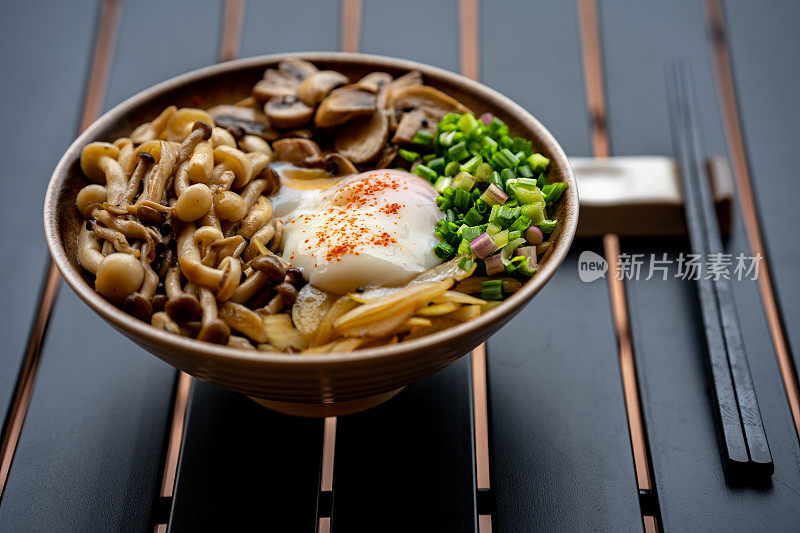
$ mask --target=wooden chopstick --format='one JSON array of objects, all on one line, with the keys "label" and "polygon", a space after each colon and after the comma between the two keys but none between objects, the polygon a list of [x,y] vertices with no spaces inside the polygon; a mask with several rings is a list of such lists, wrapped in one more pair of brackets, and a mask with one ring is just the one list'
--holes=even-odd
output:
[{"label": "wooden chopstick", "polygon": [[[724,467],[730,475],[771,475],[774,468],[759,409],[734,300],[730,280],[723,276],[708,279],[702,274],[698,280],[698,290],[707,343],[711,375],[716,396]],[[699,134],[698,114],[688,67],[684,62],[667,67],[667,88],[673,137],[682,175],[686,218],[692,251],[707,260],[709,255],[723,252],[722,244],[709,185],[703,170],[702,140]]]}]

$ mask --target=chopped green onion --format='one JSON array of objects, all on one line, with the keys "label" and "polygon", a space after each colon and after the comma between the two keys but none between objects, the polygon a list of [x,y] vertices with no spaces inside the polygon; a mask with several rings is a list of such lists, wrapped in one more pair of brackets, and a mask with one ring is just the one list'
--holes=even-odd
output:
[{"label": "chopped green onion", "polygon": [[468,173],[463,171],[458,173],[455,177],[452,182],[454,188],[470,191],[476,182],[475,177]]},{"label": "chopped green onion", "polygon": [[471,255],[472,251],[470,245],[470,241],[466,239],[462,239],[459,244],[457,251],[457,255]]},{"label": "chopped green onion", "polygon": [[474,263],[474,259],[470,256],[471,257],[465,257],[460,260],[458,264],[459,268],[464,271],[468,271],[472,267]]},{"label": "chopped green onion", "polygon": [[541,189],[548,184],[549,184],[549,181],[543,172],[539,174],[537,180],[537,186]]},{"label": "chopped green onion", "polygon": [[463,212],[468,210],[470,206],[470,196],[468,192],[464,189],[456,188],[453,199],[453,204],[458,210]]},{"label": "chopped green onion", "polygon": [[444,132],[439,135],[438,140],[439,144],[444,147],[450,147],[459,131],[454,129],[453,130]]},{"label": "chopped green onion", "polygon": [[418,130],[412,139],[413,143],[422,145],[426,146],[430,146],[433,139],[433,135],[429,132],[425,130]]},{"label": "chopped green onion", "polygon": [[524,177],[527,178],[532,178],[534,174],[532,170],[529,165],[525,164],[527,165],[522,165],[518,167],[517,171],[519,175]]},{"label": "chopped green onion", "polygon": [[471,174],[475,173],[478,167],[482,162],[482,157],[478,155],[474,156],[465,163],[461,165],[460,169],[465,172],[467,172]]},{"label": "chopped green onion", "polygon": [[478,122],[472,113],[464,113],[458,121],[458,126],[465,134],[469,135],[472,131],[474,129],[479,126]]},{"label": "chopped green onion", "polygon": [[422,157],[422,161],[426,164],[428,163],[437,157],[438,156],[434,153],[430,153],[432,154],[428,154]]},{"label": "chopped green onion", "polygon": [[536,153],[531,155],[527,158],[527,162],[533,172],[545,172],[549,165],[549,159],[540,154],[541,153]]},{"label": "chopped green onion", "polygon": [[509,228],[509,230],[514,231],[524,231],[530,226],[531,222],[530,218],[525,215],[521,214],[512,224]]},{"label": "chopped green onion", "polygon": [[488,136],[485,136],[480,139],[479,143],[485,153],[491,154],[497,151],[498,144],[495,140]]},{"label": "chopped green onion", "polygon": [[561,197],[568,185],[564,182],[559,182],[551,184],[545,185],[542,191],[544,193],[547,203],[550,204],[557,202]]},{"label": "chopped green onion", "polygon": [[486,231],[486,225],[481,225],[477,226],[465,226],[460,229],[462,237],[467,240],[472,241]]},{"label": "chopped green onion", "polygon": [[493,235],[501,231],[502,227],[496,224],[492,223],[488,223],[487,225],[486,232],[491,235]]},{"label": "chopped green onion", "polygon": [[410,162],[414,162],[420,158],[420,154],[416,152],[401,149],[398,151],[398,155],[405,160]]},{"label": "chopped green onion", "polygon": [[434,184],[434,188],[435,188],[437,192],[441,194],[446,188],[451,186],[452,178],[444,176],[439,176]]},{"label": "chopped green onion", "polygon": [[481,288],[481,298],[485,300],[503,300],[503,294],[502,279],[496,279],[494,280],[488,280],[483,282]]},{"label": "chopped green onion", "polygon": [[455,253],[455,248],[446,242],[439,242],[433,249],[434,254],[440,259],[448,259],[452,257]]},{"label": "chopped green onion", "polygon": [[529,141],[521,137],[513,137],[513,152],[523,152],[523,157],[527,154],[531,154],[532,150],[532,143]]},{"label": "chopped green onion", "polygon": [[497,250],[497,247],[492,237],[488,233],[484,233],[469,243],[472,250],[478,257],[483,258],[487,257]]},{"label": "chopped green onion", "polygon": [[445,173],[444,171],[445,176],[455,176],[460,170],[460,166],[459,162],[455,161],[451,161],[447,163],[445,169]]},{"label": "chopped green onion", "polygon": [[457,214],[455,210],[453,209],[447,209],[445,213],[446,213],[446,221],[449,222],[454,222],[457,218]]},{"label": "chopped green onion", "polygon": [[495,171],[491,174],[490,182],[498,186],[501,190],[505,191],[505,188],[504,183],[499,173]]},{"label": "chopped green onion", "polygon": [[426,179],[431,182],[435,182],[438,176],[437,173],[427,166],[421,164],[417,165],[414,171],[415,174]]},{"label": "chopped green onion", "polygon": [[519,162],[519,160],[511,151],[506,148],[504,148],[492,156],[492,161],[502,168],[516,168]]},{"label": "chopped green onion", "polygon": [[490,181],[493,170],[491,166],[487,163],[481,163],[478,167],[475,173],[475,177],[479,183],[487,183]]},{"label": "chopped green onion", "polygon": [[462,141],[455,145],[450,147],[447,152],[448,157],[452,160],[460,161],[469,157],[469,152],[467,151],[466,144]]},{"label": "chopped green onion", "polygon": [[543,233],[547,234],[552,233],[556,226],[557,222],[556,220],[544,220],[536,225]]},{"label": "chopped green onion", "polygon": [[474,207],[472,207],[467,212],[463,218],[463,222],[469,226],[474,226],[478,225],[482,223],[484,218],[482,214]]},{"label": "chopped green onion", "polygon": [[504,247],[508,244],[509,238],[508,230],[504,230],[492,235],[492,240],[493,238],[495,244],[498,249]]},{"label": "chopped green onion", "polygon": [[492,206],[505,204],[509,197],[500,187],[493,183],[492,182],[479,198],[487,204]]},{"label": "chopped green onion", "polygon": [[545,220],[544,204],[540,202],[538,203],[528,204],[521,206],[521,214],[522,214],[528,217],[533,225],[537,225]]},{"label": "chopped green onion", "polygon": [[445,169],[445,160],[442,156],[429,161],[426,165],[438,174],[443,174]]}]

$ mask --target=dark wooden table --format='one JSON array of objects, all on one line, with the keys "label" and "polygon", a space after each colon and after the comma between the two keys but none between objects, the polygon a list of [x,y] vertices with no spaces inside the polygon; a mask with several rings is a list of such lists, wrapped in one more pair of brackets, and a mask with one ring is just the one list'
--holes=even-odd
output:
[{"label": "dark wooden table", "polygon": [[[797,530],[800,526],[800,446],[792,408],[798,406],[794,369],[800,360],[800,254],[797,163],[800,116],[800,4],[792,0],[757,3],[744,0],[647,2],[634,0],[566,1],[412,0],[276,1],[49,0],[5,5],[0,23],[2,80],[2,243],[5,257],[0,302],[0,412],[5,413],[0,531],[231,530],[441,531],[624,530]],[[488,342],[485,374],[479,357],[466,356],[448,368],[413,385],[381,408],[326,423],[274,414],[233,393],[194,380],[188,394],[176,371],[114,332],[65,287],[57,293],[42,235],[41,206],[49,174],[79,128],[107,109],[158,81],[222,59],[278,52],[344,49],[410,58],[474,76],[520,103],[552,130],[569,155],[672,155],[664,79],[664,61],[691,57],[709,153],[729,154],[738,187],[728,253],[764,254],[762,281],[735,282],[735,296],[775,469],[772,480],[760,486],[726,483],[720,463],[694,283],[678,279],[625,280],[626,301],[611,298],[609,281],[580,282],[577,254],[588,249],[602,254],[615,239],[579,239],[559,273],[522,313]],[[689,250],[687,240],[620,239],[621,252],[676,256]],[[630,330],[620,329],[611,311],[630,320]],[[549,324],[530,339],[530,323]]]}]

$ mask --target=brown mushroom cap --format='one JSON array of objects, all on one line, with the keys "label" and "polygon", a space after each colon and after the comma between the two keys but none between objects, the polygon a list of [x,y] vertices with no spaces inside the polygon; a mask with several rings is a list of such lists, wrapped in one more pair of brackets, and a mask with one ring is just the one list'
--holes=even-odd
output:
[{"label": "brown mushroom cap", "polygon": [[325,170],[330,174],[336,177],[347,176],[358,173],[358,169],[348,158],[341,154],[337,153],[332,153],[326,155],[322,160]]},{"label": "brown mushroom cap", "polygon": [[279,134],[271,126],[267,117],[264,113],[253,107],[248,106],[226,105],[218,105],[208,110],[209,115],[213,118],[217,126],[222,127],[233,135],[237,140],[246,135],[253,135],[269,141],[277,139]]},{"label": "brown mushroom cap", "polygon": [[377,109],[376,96],[371,92],[350,86],[333,90],[322,102],[317,109],[314,120],[317,127],[327,127],[336,126],[358,117],[369,116]]},{"label": "brown mushroom cap", "polygon": [[231,333],[230,328],[220,318],[215,318],[202,327],[197,337],[198,340],[209,342],[216,344],[227,344],[229,338]]},{"label": "brown mushroom cap", "polygon": [[328,70],[316,72],[305,79],[298,88],[297,93],[298,97],[308,106],[315,106],[321,102],[329,93],[338,87],[348,84],[349,80],[346,76],[336,71]]},{"label": "brown mushroom cap", "polygon": [[318,71],[317,67],[313,64],[307,61],[299,59],[288,59],[279,63],[278,67],[278,71],[292,77],[300,82],[301,82]]},{"label": "brown mushroom cap", "polygon": [[378,157],[387,142],[389,130],[389,122],[385,114],[380,110],[374,112],[371,117],[353,121],[347,124],[337,133],[334,144],[336,151],[354,163],[359,164],[366,163]]},{"label": "brown mushroom cap", "polygon": [[176,297],[167,301],[164,308],[171,318],[178,321],[198,320],[202,315],[202,308],[197,298],[184,292],[180,294]]},{"label": "brown mushroom cap", "polygon": [[307,166],[307,159],[312,159],[321,155],[321,151],[316,142],[307,139],[295,138],[288,138],[275,141],[272,146],[276,160],[289,162],[297,166]]},{"label": "brown mushroom cap", "polygon": [[265,275],[270,284],[283,282],[287,271],[286,267],[278,258],[267,255],[263,255],[255,258],[248,264],[255,270]]},{"label": "brown mushroom cap", "polygon": [[145,298],[142,294],[136,292],[128,295],[125,299],[122,306],[124,311],[144,322],[149,322],[153,312],[153,306],[149,299]]},{"label": "brown mushroom cap", "polygon": [[285,95],[271,98],[264,107],[265,114],[273,126],[285,129],[296,128],[304,125],[309,122],[314,113],[314,109],[301,101],[294,95]]},{"label": "brown mushroom cap", "polygon": [[413,85],[422,85],[423,81],[421,72],[417,70],[413,70],[393,80],[390,85],[390,90],[395,91]]}]

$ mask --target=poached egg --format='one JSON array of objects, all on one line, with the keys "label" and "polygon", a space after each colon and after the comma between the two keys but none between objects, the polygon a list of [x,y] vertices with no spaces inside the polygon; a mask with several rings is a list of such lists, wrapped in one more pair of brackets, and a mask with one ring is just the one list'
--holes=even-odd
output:
[{"label": "poached egg", "polygon": [[439,242],[434,233],[434,226],[444,215],[436,205],[437,192],[429,182],[411,173],[399,170],[379,169],[347,177],[323,190],[305,189],[292,181],[285,182],[274,200],[275,214],[284,221],[283,258],[301,271],[308,282],[317,287],[333,293],[342,294],[353,291],[360,287],[401,285],[416,275],[441,263],[431,249]]}]

